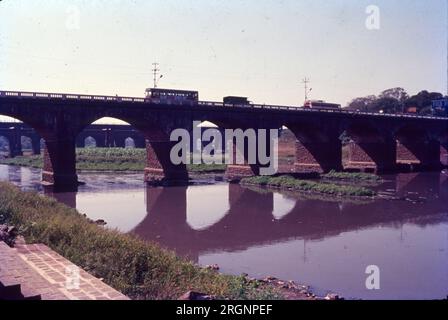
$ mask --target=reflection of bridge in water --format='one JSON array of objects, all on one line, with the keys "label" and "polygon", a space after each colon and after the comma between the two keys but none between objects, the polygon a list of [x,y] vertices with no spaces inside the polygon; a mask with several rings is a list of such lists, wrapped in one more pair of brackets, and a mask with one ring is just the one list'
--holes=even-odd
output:
[{"label": "reflection of bridge in water", "polygon": [[[426,202],[381,200],[361,203],[342,201],[326,201],[305,199],[301,196],[288,197],[295,203],[291,211],[278,218],[274,218],[274,194],[270,192],[259,192],[233,184],[229,184],[228,200],[230,208],[220,220],[204,229],[196,230],[187,223],[187,187],[146,188],[146,218],[131,230],[146,240],[154,241],[185,255],[196,261],[202,253],[224,250],[232,251],[245,249],[252,246],[282,241],[292,238],[321,239],[349,231],[361,229],[380,224],[395,225],[400,228],[404,222],[411,222],[415,218],[427,216],[424,223],[431,223],[439,218],[438,214],[448,212],[448,176],[434,173],[396,175],[388,187],[395,189],[398,195],[409,193],[410,198],[430,197],[431,201]],[[76,193],[56,194],[57,199],[72,206],[76,206]]]}]

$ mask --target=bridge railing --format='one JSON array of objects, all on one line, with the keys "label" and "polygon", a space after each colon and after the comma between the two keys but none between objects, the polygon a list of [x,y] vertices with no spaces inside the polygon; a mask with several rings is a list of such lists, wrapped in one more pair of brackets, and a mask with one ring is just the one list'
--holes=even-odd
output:
[{"label": "bridge railing", "polygon": [[[261,104],[238,105],[226,104],[222,102],[206,101],[198,101],[198,106],[206,106],[224,108],[233,108],[238,107],[260,109],[284,110],[308,113],[315,113],[317,112],[359,115],[365,115],[385,117],[413,118],[424,119],[432,119],[447,120],[447,117],[442,117],[426,115],[397,114],[393,114],[370,112],[365,112],[352,110],[336,109],[306,108],[294,106],[271,105]],[[0,91],[0,97],[34,98],[35,99],[52,99],[73,100],[94,101],[117,102],[150,103],[148,99],[136,97],[108,96],[73,94],[30,92],[8,91]]]},{"label": "bridge railing", "polygon": [[75,100],[82,100],[105,101],[113,101],[118,102],[122,101],[127,102],[145,102],[144,98],[133,97],[111,96],[86,95],[76,94],[70,94],[48,93],[23,92],[7,91],[0,91],[0,97],[10,97],[25,98],[48,99],[52,99]]},{"label": "bridge railing", "polygon": [[227,107],[232,108],[236,107],[251,108],[261,109],[282,110],[294,111],[308,113],[323,113],[321,112],[330,113],[346,114],[359,115],[365,115],[385,117],[413,118],[424,119],[432,119],[447,120],[448,118],[428,115],[397,114],[393,114],[374,112],[367,112],[351,110],[339,109],[313,108],[306,108],[295,106],[268,105],[264,104],[235,105],[229,104],[225,104],[221,102],[199,101],[198,105],[202,106],[223,107]]}]

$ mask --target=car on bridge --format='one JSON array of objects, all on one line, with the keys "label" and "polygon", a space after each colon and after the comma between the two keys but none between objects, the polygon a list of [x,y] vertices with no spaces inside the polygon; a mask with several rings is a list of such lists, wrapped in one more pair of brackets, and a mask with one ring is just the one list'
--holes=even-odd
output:
[{"label": "car on bridge", "polygon": [[194,105],[198,103],[198,91],[181,90],[173,89],[149,88],[145,90],[145,101],[153,103],[170,104],[181,105],[185,104],[190,105]]}]

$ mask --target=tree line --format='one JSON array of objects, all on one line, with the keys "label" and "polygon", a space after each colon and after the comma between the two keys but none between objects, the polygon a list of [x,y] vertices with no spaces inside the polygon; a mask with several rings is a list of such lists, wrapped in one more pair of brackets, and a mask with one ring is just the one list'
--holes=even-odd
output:
[{"label": "tree line", "polygon": [[[444,94],[437,92],[430,92],[426,90],[420,91],[418,94],[411,96],[401,87],[386,89],[378,95],[371,95],[364,97],[357,97],[347,104],[347,109],[368,112],[400,113],[415,113],[427,115],[433,114],[432,103],[434,100],[438,100],[444,98]],[[448,115],[446,108],[445,111],[438,111],[437,115]]]}]

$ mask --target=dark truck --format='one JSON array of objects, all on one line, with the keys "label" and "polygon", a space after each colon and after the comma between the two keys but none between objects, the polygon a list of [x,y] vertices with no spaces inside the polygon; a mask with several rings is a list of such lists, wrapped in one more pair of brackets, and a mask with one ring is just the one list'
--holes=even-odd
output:
[{"label": "dark truck", "polygon": [[224,104],[237,105],[249,105],[250,103],[247,97],[229,96],[227,96],[223,98],[223,102]]}]

